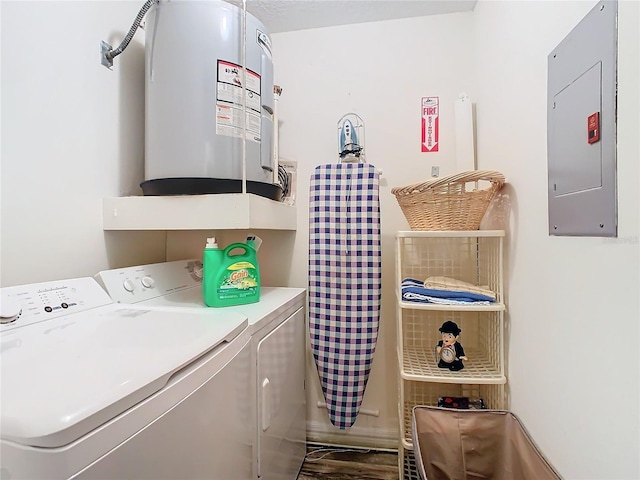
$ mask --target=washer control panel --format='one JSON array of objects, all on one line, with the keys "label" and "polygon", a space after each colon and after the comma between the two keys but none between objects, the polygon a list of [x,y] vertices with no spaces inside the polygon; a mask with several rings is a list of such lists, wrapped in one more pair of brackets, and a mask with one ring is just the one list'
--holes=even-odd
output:
[{"label": "washer control panel", "polygon": [[202,261],[194,259],[176,261],[138,266],[102,271],[95,276],[96,280],[100,283],[115,302],[135,303],[170,294],[182,290],[201,285],[202,281]]},{"label": "washer control panel", "polygon": [[39,283],[10,287],[0,288],[0,332],[63,316],[73,313],[113,303],[109,297],[93,278],[81,278]]}]

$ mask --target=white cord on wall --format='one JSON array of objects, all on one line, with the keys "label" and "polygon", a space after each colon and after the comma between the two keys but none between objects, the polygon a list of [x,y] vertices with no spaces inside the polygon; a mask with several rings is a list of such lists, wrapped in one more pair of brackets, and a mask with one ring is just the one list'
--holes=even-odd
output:
[{"label": "white cord on wall", "polygon": [[246,119],[246,112],[247,94],[246,90],[247,86],[246,48],[246,12],[247,14],[246,5],[246,0],[242,0],[243,7],[242,14],[242,69],[243,73],[242,86],[243,99],[242,104],[242,120],[241,124],[243,129],[242,140],[243,138],[242,147],[242,194],[247,193],[246,182],[247,184],[246,161],[246,134],[247,130]]}]

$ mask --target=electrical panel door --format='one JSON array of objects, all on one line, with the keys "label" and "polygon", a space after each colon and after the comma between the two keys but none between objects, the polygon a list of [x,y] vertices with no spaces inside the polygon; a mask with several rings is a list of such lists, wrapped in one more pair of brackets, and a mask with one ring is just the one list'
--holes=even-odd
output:
[{"label": "electrical panel door", "polygon": [[616,147],[617,1],[605,0],[598,3],[589,13],[548,56],[548,101],[547,110],[549,231],[550,235],[617,236],[616,167]]}]

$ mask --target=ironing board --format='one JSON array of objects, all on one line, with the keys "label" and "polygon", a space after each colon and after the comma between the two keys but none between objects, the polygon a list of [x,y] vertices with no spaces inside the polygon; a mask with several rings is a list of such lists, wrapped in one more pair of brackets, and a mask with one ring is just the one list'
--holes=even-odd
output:
[{"label": "ironing board", "polygon": [[343,429],[353,426],[361,406],[377,342],[381,292],[381,265],[379,187],[379,175],[372,165],[360,163],[340,163],[317,166],[311,178],[309,209],[309,321],[311,345],[330,419],[333,425]]}]

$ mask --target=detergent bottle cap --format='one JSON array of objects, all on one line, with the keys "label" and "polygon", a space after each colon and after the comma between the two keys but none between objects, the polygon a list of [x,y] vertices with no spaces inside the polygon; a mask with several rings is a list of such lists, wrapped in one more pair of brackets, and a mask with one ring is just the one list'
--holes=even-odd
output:
[{"label": "detergent bottle cap", "polygon": [[261,243],[262,245],[262,240],[259,236],[251,235],[247,237],[246,242],[247,244],[251,246],[257,251],[259,250]]},{"label": "detergent bottle cap", "polygon": [[206,247],[204,248],[218,248],[218,246],[217,241],[215,237],[209,237],[211,238],[207,238]]}]

